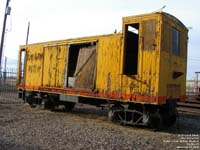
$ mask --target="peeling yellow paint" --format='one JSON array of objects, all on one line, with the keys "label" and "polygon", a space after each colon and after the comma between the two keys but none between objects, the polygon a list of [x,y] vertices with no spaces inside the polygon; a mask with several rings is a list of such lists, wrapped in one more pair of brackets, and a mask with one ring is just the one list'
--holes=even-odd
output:
[{"label": "peeling yellow paint", "polygon": [[[186,72],[187,44],[187,29],[176,19],[164,13],[153,13],[148,15],[132,16],[123,18],[123,26],[122,33],[89,37],[65,40],[47,42],[21,46],[20,49],[26,51],[25,78],[24,85],[31,86],[40,86],[53,87],[66,88],[66,82],[68,58],[68,50],[70,44],[81,43],[96,43],[96,61],[95,86],[93,90],[103,93],[114,93],[131,95],[160,96],[171,98],[178,98],[181,96],[185,95]],[[125,48],[125,41],[127,26],[130,25],[138,26],[138,40],[137,73],[135,74],[124,74],[125,55],[126,57]],[[180,56],[173,56],[171,48],[171,28],[173,27],[180,31],[180,48],[181,52]],[[178,72],[183,73],[181,76],[175,79],[172,74]],[[19,64],[18,79],[18,83],[21,84],[19,71],[22,69]],[[153,45],[148,46],[144,45],[145,42],[149,44],[153,43]],[[150,37],[146,38],[151,32],[155,32]],[[152,26],[147,29],[152,20]],[[177,92],[172,92],[175,88]],[[22,57],[20,53],[18,57]],[[129,99],[125,98],[125,100],[131,100]],[[145,26],[144,24],[148,22]]]}]

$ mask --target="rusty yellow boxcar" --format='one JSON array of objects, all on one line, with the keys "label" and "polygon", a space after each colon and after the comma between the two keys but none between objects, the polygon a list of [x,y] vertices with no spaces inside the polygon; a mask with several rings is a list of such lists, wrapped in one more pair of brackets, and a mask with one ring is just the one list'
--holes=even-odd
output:
[{"label": "rusty yellow boxcar", "polygon": [[19,93],[19,97],[23,99],[33,107],[44,104],[45,108],[53,109],[57,106],[64,105],[68,111],[73,108],[76,103],[84,103],[99,106],[109,104],[109,115],[113,120],[121,123],[136,124],[155,126],[159,126],[160,124],[171,125],[176,121],[176,102],[181,101],[185,99],[186,83],[187,47],[188,30],[184,24],[175,17],[165,12],[156,12],[154,13],[125,17],[123,19],[122,33],[116,33],[105,35],[87,37],[62,40],[20,46],[18,66],[17,85]]}]

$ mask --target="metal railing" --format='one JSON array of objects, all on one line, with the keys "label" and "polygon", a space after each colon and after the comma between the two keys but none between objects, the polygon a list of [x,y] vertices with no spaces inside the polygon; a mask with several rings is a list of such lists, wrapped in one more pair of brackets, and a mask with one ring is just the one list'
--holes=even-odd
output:
[{"label": "metal railing", "polygon": [[0,98],[6,100],[13,99],[17,99],[17,92],[16,83],[17,71],[16,69],[12,69],[8,68],[9,69],[0,70]]}]

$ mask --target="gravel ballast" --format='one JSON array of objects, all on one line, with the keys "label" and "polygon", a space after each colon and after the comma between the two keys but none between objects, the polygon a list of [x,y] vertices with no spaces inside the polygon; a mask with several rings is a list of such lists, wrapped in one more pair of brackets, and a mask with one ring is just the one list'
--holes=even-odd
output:
[{"label": "gravel ballast", "polygon": [[[185,145],[193,149],[199,148],[198,146],[199,142],[200,126],[200,117],[192,115],[180,114],[179,123],[179,130],[176,125],[168,129],[164,129],[161,131],[154,131],[150,129],[141,127],[125,126],[114,124],[106,117],[106,111],[98,108],[85,105],[77,105],[73,111],[67,113],[61,110],[52,112],[48,110],[44,110],[43,108],[31,108],[26,104],[17,99],[7,99],[0,97],[0,150],[90,150],[103,150],[107,149],[112,150],[121,150],[126,149],[141,150],[146,149],[157,150],[164,149],[168,150],[179,149]],[[193,144],[188,139],[185,143],[182,141],[185,137],[193,139]],[[194,146],[195,143],[197,147]]]}]

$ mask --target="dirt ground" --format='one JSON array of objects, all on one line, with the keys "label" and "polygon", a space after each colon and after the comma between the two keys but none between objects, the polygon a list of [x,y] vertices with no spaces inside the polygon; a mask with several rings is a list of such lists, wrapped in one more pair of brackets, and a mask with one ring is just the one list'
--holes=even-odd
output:
[{"label": "dirt ground", "polygon": [[77,105],[72,112],[68,113],[61,111],[52,112],[41,108],[30,108],[28,105],[17,99],[0,97],[0,150],[90,150],[106,150],[104,149],[113,150],[149,150],[156,150],[195,149],[200,149],[200,116],[192,115],[180,114],[179,121],[179,129],[176,125],[168,129],[164,129],[161,131],[154,131],[150,129],[141,127],[125,126],[114,124],[107,118],[106,111],[101,109],[84,105]]}]

